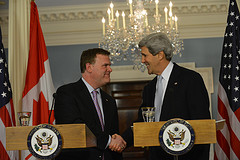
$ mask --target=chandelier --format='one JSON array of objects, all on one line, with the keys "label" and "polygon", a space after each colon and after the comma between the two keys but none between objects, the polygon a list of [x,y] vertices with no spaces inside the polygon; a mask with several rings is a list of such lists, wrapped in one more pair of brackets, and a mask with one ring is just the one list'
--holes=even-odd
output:
[{"label": "chandelier", "polygon": [[183,47],[183,41],[179,38],[178,23],[178,19],[176,15],[173,15],[172,8],[173,4],[170,0],[169,7],[164,7],[164,18],[162,18],[158,8],[159,0],[155,0],[155,9],[152,17],[148,16],[148,12],[151,12],[151,10],[146,11],[145,7],[153,5],[152,0],[129,0],[128,3],[130,11],[127,19],[124,11],[122,11],[120,17],[120,11],[116,10],[114,14],[114,4],[111,2],[109,7],[107,11],[107,21],[103,16],[102,21],[102,30],[103,36],[102,40],[99,44],[99,47],[107,50],[111,53],[110,55],[111,63],[116,64],[119,62],[124,62],[124,61],[133,63],[133,69],[138,69],[144,71],[146,66],[141,63],[141,55],[138,46],[139,41],[144,37],[152,33],[161,32],[165,33],[168,37],[172,43],[174,50],[173,54],[181,56],[181,52],[184,48]]}]

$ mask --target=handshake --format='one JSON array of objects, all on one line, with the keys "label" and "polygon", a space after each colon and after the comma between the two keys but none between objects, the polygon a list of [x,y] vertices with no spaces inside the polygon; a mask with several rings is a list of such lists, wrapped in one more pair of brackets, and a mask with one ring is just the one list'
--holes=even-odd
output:
[{"label": "handshake", "polygon": [[126,147],[126,143],[123,138],[119,135],[117,134],[113,134],[115,135],[112,135],[110,144],[109,145],[109,149],[111,149],[113,151],[118,152],[122,152]]}]

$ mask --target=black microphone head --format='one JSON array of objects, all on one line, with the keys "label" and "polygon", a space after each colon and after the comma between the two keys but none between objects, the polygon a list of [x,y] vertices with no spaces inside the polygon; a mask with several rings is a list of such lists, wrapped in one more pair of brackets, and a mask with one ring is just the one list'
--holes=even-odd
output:
[{"label": "black microphone head", "polygon": [[53,96],[54,99],[56,99],[57,95],[57,93],[54,93]]}]

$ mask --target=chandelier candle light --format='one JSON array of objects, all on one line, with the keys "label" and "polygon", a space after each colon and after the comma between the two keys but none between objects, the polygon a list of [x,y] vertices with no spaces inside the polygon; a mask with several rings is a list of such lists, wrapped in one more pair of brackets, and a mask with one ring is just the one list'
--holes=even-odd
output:
[{"label": "chandelier candle light", "polygon": [[[153,14],[154,23],[151,22],[152,25],[149,25],[148,16],[146,6],[152,5],[152,0],[128,0],[129,9],[129,13],[128,17],[129,23],[126,24],[126,15],[124,11],[122,11],[121,18],[118,10],[114,13],[114,5],[111,1],[109,8],[107,10],[108,24],[103,16],[102,20],[103,38],[101,42],[99,43],[99,47],[107,50],[111,53],[110,57],[113,64],[124,61],[133,62],[134,69],[139,69],[144,72],[145,66],[141,62],[141,55],[138,46],[139,41],[145,36],[152,33],[161,32],[165,33],[171,41],[174,48],[174,55],[179,54],[181,57],[181,52],[184,48],[183,47],[183,41],[179,39],[178,22],[178,18],[175,14],[173,17],[172,7],[173,7],[171,0],[169,4],[169,9],[165,6],[164,11],[165,16],[163,22],[160,23],[159,4],[159,0],[155,0],[155,11]],[[122,22],[122,25],[119,24]]]}]

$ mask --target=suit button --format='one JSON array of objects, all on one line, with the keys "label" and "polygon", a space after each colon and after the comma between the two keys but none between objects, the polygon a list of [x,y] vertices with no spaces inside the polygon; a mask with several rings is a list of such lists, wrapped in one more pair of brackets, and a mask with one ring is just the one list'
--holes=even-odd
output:
[{"label": "suit button", "polygon": [[102,159],[102,156],[100,154],[99,159]]}]

